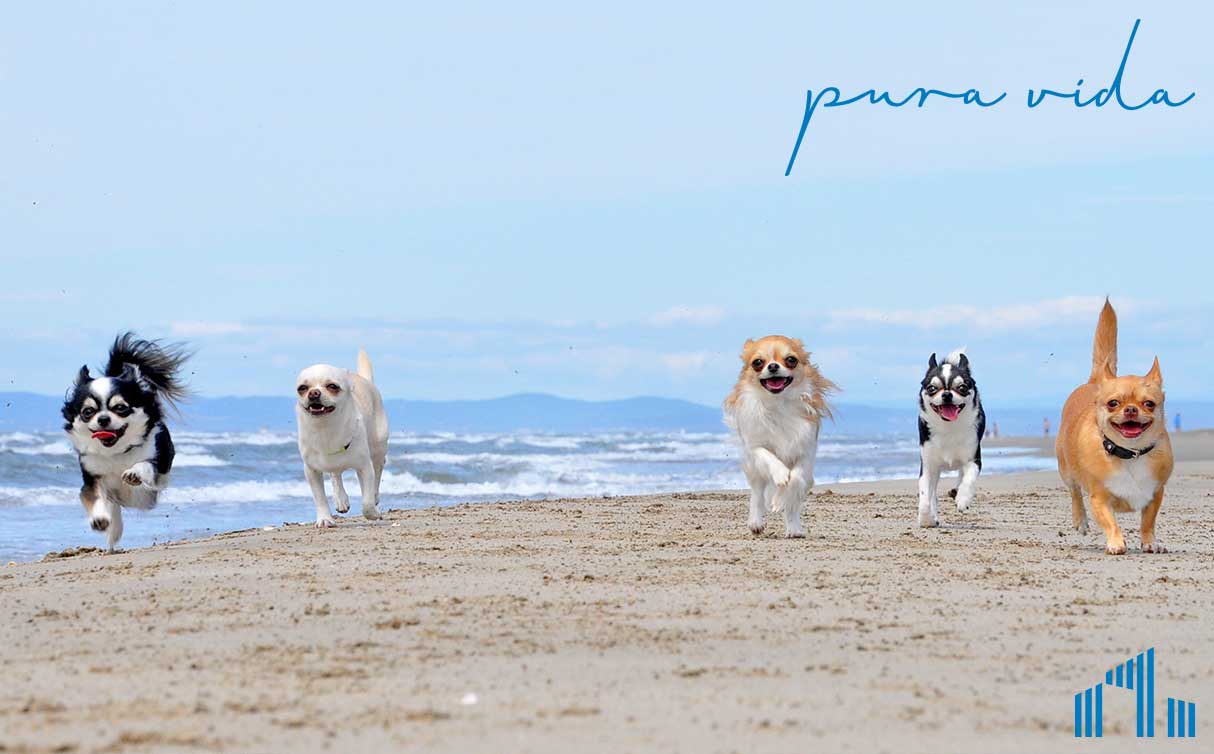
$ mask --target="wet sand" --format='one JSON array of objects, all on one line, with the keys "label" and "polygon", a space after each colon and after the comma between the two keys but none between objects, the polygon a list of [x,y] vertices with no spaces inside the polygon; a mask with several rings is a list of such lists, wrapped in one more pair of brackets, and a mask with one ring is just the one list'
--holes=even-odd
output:
[{"label": "wet sand", "polygon": [[[1214,461],[1179,463],[1158,523],[1168,555],[1140,554],[1135,517],[1119,517],[1133,549],[1124,557],[1105,556],[1101,535],[1071,532],[1068,500],[1054,472],[984,477],[976,506],[963,515],[943,504],[940,530],[915,527],[914,480],[819,486],[809,506],[807,540],[784,540],[778,520],[758,539],[747,532],[742,492],[471,505],[393,514],[375,526],[347,516],[333,531],[300,526],[237,533],[106,556],[91,554],[0,568],[0,752],[275,752],[348,751],[531,752],[1001,751],[1006,752],[1090,750],[1072,737],[1072,694],[1102,679],[1104,670],[1151,645],[1157,649],[1157,740],[1140,748],[1164,750],[1168,695],[1214,704],[1214,533],[1210,528]],[[1104,696],[1106,749],[1135,750],[1133,694],[1109,689]],[[1188,433],[1177,440],[1178,456],[1211,458],[1211,433]]]}]

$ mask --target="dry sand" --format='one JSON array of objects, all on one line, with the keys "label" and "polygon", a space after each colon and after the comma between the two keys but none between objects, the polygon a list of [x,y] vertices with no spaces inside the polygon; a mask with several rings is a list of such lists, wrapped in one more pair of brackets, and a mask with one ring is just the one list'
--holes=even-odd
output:
[{"label": "dry sand", "polygon": [[[90,555],[0,568],[0,752],[306,752],[315,751],[570,752],[965,751],[1176,750],[1164,735],[1167,694],[1214,706],[1214,535],[1209,524],[1214,461],[1180,463],[1159,520],[1167,555],[1105,556],[1099,534],[1080,536],[1069,529],[1069,502],[1053,472],[983,478],[978,505],[964,516],[944,507],[942,529],[917,529],[913,481],[819,486],[809,508],[807,540],[784,541],[780,524],[758,539],[745,530],[745,497],[739,492],[494,504],[392,514],[378,526],[347,518],[333,531],[299,527],[239,533],[108,556]],[[1117,662],[1151,645],[1158,650],[1156,725],[1161,737],[1141,745],[1134,737],[1132,694],[1107,692],[1104,743],[1081,743],[1071,738],[1072,696]],[[1210,433],[1179,437],[1180,457],[1212,458]],[[1212,736],[1200,710],[1194,752]],[[1126,514],[1121,519],[1135,545],[1137,522]]]}]

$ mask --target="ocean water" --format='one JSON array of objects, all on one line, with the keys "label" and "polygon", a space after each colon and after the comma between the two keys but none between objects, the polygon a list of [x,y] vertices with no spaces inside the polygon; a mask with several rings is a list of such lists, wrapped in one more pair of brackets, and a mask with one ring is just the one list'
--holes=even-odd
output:
[{"label": "ocean water", "polygon": [[[673,431],[578,434],[392,434],[381,490],[381,509],[415,509],[459,503],[743,488],[746,484],[738,466],[738,450],[728,434]],[[177,452],[171,483],[154,511],[124,511],[125,532],[120,546],[133,547],[239,529],[314,521],[314,510],[293,434],[261,431],[238,433],[174,433]],[[62,433],[0,433],[0,562],[38,559],[48,552],[76,546],[104,546],[104,535],[90,531],[78,499],[80,476],[74,451]],[[918,470],[918,448],[915,438],[826,436],[820,444],[816,480],[820,483],[914,477]],[[1051,459],[1038,457],[1026,448],[984,449],[984,474],[1051,468]],[[345,476],[354,515],[359,512],[357,479],[351,471]]]}]

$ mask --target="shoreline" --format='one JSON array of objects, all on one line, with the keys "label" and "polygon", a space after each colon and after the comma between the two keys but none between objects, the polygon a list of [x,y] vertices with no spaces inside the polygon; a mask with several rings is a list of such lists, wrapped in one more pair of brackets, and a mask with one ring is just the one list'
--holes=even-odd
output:
[{"label": "shoreline", "polygon": [[[806,511],[808,539],[785,540],[778,520],[759,538],[746,531],[743,491],[466,504],[422,511],[392,511],[381,524],[352,521],[322,532],[306,525],[236,532],[104,556],[72,557],[0,569],[0,658],[11,680],[0,688],[0,727],[6,751],[471,751],[508,741],[510,750],[564,752],[572,741],[591,751],[648,750],[711,752],[797,750],[810,741],[830,751],[1083,750],[1071,733],[1071,698],[1116,662],[1151,645],[1159,655],[1158,694],[1204,700],[1214,689],[1214,644],[1205,630],[1214,598],[1214,540],[1207,508],[1214,461],[1180,461],[1159,519],[1170,554],[1106,556],[1101,535],[1070,532],[1069,502],[1054,471],[986,476],[974,507],[962,516],[945,504],[939,530],[916,527],[913,480],[818,485]],[[1132,701],[1108,694],[1104,735],[1132,745]],[[1133,545],[1137,524],[1129,515],[1118,517]]]},{"label": "shoreline", "polygon": [[[1178,435],[1172,434],[1175,456],[1178,461],[1214,458],[1214,430],[1192,430]],[[122,553],[166,545],[203,541],[240,532],[264,529],[268,526],[278,529],[310,525],[310,520],[290,521],[279,519],[278,523],[234,529],[216,529],[210,532],[198,532],[198,536],[172,538],[148,545],[123,548]],[[1042,458],[1052,458],[1054,438],[1015,436],[984,439],[984,447],[1001,448],[1018,448],[1034,451],[1032,456]],[[82,538],[62,548],[47,551],[18,559],[5,559],[0,566],[40,562],[58,557],[71,557],[65,553],[78,550],[81,554],[102,547],[100,539]],[[522,501],[516,497],[490,500],[462,501],[414,508],[388,509],[402,511],[431,511],[466,505],[495,505],[516,503]],[[883,477],[878,479],[856,480],[816,484],[815,489],[851,485],[914,482],[916,477]],[[983,486],[987,480],[1027,473],[1041,473],[1054,474],[1053,470],[1031,472],[1010,472],[984,471],[979,484]],[[527,501],[531,502],[575,500],[597,500],[602,496],[580,497],[556,496]],[[643,494],[686,494],[705,491],[723,493],[734,491],[727,489],[710,490],[682,490],[665,493],[638,493]],[[335,513],[336,520],[351,523],[362,521],[356,513],[341,516]],[[946,489],[955,476],[955,472],[946,472],[941,480]],[[140,523],[137,515],[132,521],[132,530]],[[311,507],[301,506],[299,511],[306,515]],[[634,496],[629,493],[611,497]]]},{"label": "shoreline", "polygon": [[[1178,435],[1172,434],[1176,462],[1209,459],[1214,459],[1214,430],[1192,430]],[[170,539],[149,545],[125,548],[120,552],[130,552],[169,545],[177,545],[252,531],[310,526],[310,521],[304,520],[227,530],[219,530],[193,537]],[[1020,448],[1034,451],[1033,457],[1053,457],[1054,437],[1005,436],[984,439],[983,447],[1004,448]],[[503,499],[458,502],[414,508],[386,508],[387,511],[413,512],[442,510],[465,505],[506,505],[522,502],[535,502],[581,500],[598,500],[603,496],[575,497],[554,496],[535,500]],[[101,550],[101,543],[88,540],[71,546],[45,552],[26,559],[3,561],[8,566],[19,565],[78,555]],[[828,487],[846,488],[856,485],[875,484],[914,483],[917,477],[886,477],[875,479],[821,483],[814,485],[815,492]],[[979,483],[981,489],[989,480],[1024,474],[1056,474],[1053,470],[1038,471],[996,472],[984,471]],[[702,492],[726,494],[737,490],[718,489],[714,490],[692,490],[642,494],[660,495],[696,494]],[[356,512],[344,516],[334,513],[335,519],[348,525],[362,521]],[[955,472],[945,472],[941,480],[946,490],[955,476]],[[636,495],[626,494],[607,497],[631,497]],[[138,525],[138,518],[134,518],[133,525]],[[300,508],[305,514],[311,509]]]}]

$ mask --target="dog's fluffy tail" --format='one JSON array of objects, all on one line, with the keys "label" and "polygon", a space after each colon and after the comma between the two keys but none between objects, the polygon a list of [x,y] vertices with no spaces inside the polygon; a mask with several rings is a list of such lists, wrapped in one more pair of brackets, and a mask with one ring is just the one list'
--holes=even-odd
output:
[{"label": "dog's fluffy tail", "polygon": [[1107,298],[1100,314],[1094,338],[1092,366],[1089,382],[1094,383],[1106,376],[1115,376],[1117,372],[1117,318],[1114,310]]},{"label": "dog's fluffy tail", "polygon": [[169,404],[175,406],[178,401],[188,398],[189,393],[180,373],[186,361],[192,356],[192,352],[183,344],[169,344],[141,339],[130,331],[117,336],[111,347],[108,361],[104,374],[108,377],[120,377],[128,365],[134,367],[141,378],[146,379]]},{"label": "dog's fluffy tail", "polygon": [[371,361],[367,353],[364,348],[360,347],[357,360],[357,374],[370,382],[374,383],[374,373]]}]

